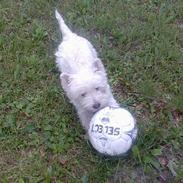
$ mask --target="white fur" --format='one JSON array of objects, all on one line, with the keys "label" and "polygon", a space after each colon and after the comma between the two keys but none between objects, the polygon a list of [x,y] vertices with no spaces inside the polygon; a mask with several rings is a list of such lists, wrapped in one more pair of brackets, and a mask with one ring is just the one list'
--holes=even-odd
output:
[{"label": "white fur", "polygon": [[56,59],[56,63],[61,73],[60,77],[62,86],[68,97],[73,104],[76,108],[82,123],[83,127],[88,131],[90,121],[94,113],[103,108],[107,106],[112,106],[117,107],[118,105],[113,96],[107,81],[106,73],[103,65],[101,61],[98,57],[96,51],[88,40],[84,38],[79,36],[71,31],[64,22],[64,21],[60,14],[55,10],[55,15],[58,21],[60,29],[63,39],[58,48],[57,52],[55,53]]}]

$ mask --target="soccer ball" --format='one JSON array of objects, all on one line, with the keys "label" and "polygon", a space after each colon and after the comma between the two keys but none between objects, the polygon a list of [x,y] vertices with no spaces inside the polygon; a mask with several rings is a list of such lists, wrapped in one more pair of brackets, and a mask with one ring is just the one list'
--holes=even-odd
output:
[{"label": "soccer ball", "polygon": [[136,122],[134,118],[131,114],[130,112],[123,108],[119,108],[105,107],[105,108],[99,111],[92,117],[88,133],[90,142],[94,148],[95,149],[100,153],[109,156],[119,156],[124,155],[129,151],[136,140],[137,136],[137,129]]}]

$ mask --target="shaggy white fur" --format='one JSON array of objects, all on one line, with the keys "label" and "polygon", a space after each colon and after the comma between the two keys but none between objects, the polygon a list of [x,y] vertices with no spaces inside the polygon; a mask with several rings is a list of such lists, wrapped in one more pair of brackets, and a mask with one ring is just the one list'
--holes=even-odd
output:
[{"label": "shaggy white fur", "polygon": [[75,34],[68,28],[60,14],[56,9],[55,14],[58,21],[60,29],[63,39],[59,46],[55,54],[56,58],[56,63],[61,73],[60,76],[62,86],[68,97],[73,104],[76,108],[83,126],[87,132],[90,121],[94,113],[103,108],[109,106],[118,107],[118,103],[114,99],[107,81],[106,73],[103,65],[101,61],[98,57],[96,51],[88,40]]}]

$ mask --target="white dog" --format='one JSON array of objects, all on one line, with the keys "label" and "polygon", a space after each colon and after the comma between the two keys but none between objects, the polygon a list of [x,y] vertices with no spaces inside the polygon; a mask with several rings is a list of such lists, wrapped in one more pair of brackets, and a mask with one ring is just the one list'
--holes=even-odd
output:
[{"label": "white dog", "polygon": [[57,66],[61,73],[60,77],[62,86],[68,97],[73,104],[76,108],[83,126],[87,132],[89,127],[89,123],[94,113],[103,108],[109,106],[117,107],[118,105],[113,96],[107,81],[106,73],[103,64],[97,56],[97,54],[95,50],[89,41],[84,38],[79,36],[71,31],[64,22],[64,20],[56,9],[55,14],[58,21],[60,29],[62,34],[63,40],[59,46],[57,52],[55,53]]}]

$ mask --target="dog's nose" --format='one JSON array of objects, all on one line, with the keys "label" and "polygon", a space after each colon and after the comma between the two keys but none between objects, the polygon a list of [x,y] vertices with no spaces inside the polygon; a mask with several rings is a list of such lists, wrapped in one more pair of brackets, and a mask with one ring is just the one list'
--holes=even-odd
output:
[{"label": "dog's nose", "polygon": [[100,107],[100,103],[95,103],[93,106],[94,109],[98,109]]}]

